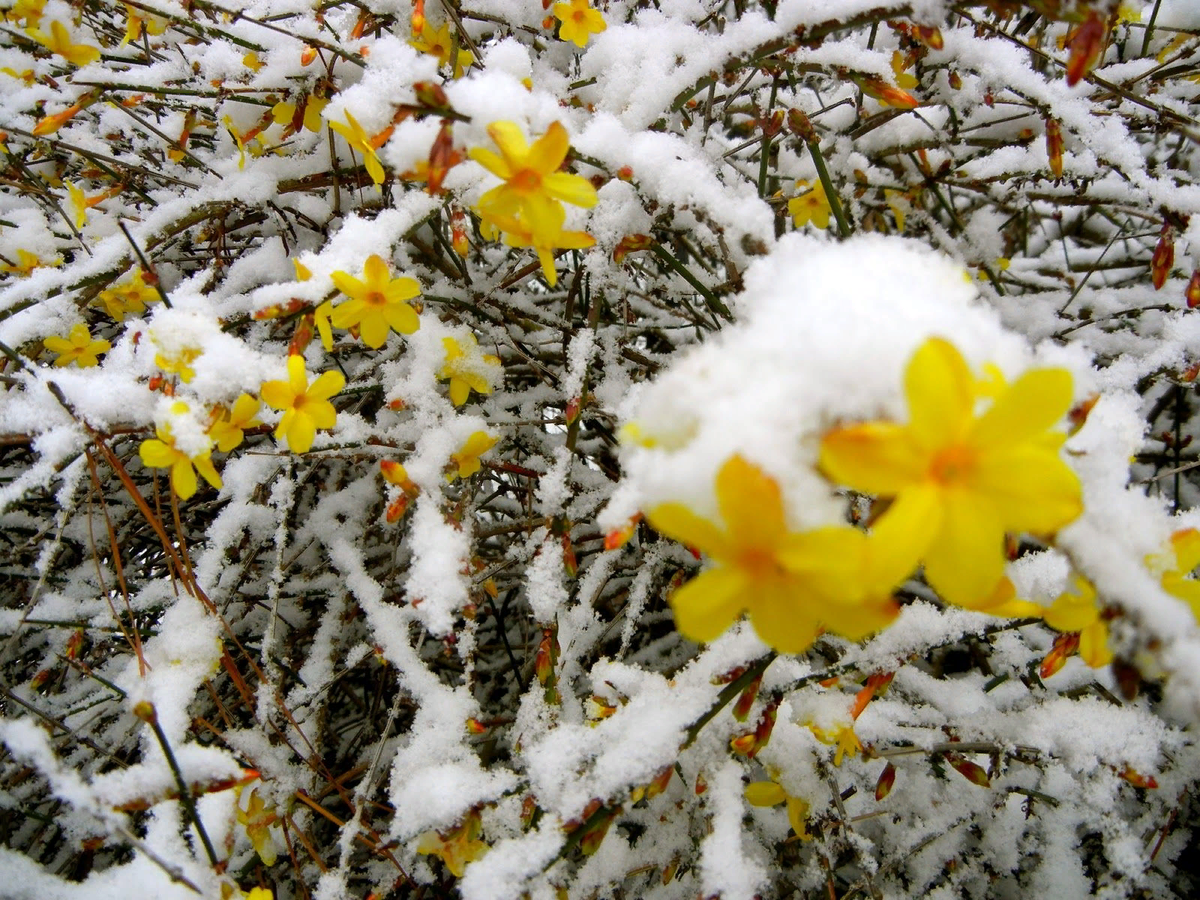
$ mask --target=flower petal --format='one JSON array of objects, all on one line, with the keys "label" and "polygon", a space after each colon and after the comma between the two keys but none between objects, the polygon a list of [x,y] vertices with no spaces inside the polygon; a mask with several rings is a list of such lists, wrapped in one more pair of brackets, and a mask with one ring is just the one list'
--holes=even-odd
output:
[{"label": "flower petal", "polygon": [[303,356],[296,354],[291,354],[288,358],[287,366],[288,374],[288,382],[294,395],[303,395],[308,387],[307,375]]},{"label": "flower petal", "polygon": [[290,450],[295,453],[304,453],[311,449],[315,439],[316,427],[312,417],[306,414],[297,413],[292,419],[286,431],[286,439]]},{"label": "flower petal", "polygon": [[378,349],[385,343],[390,329],[384,314],[377,309],[373,308],[364,313],[359,323],[360,335],[364,343],[373,349]]},{"label": "flower petal", "polygon": [[1050,533],[1074,520],[1082,511],[1081,485],[1078,477],[1056,452],[1047,452],[1038,446],[1026,444],[981,455],[971,479],[970,489],[985,494],[1007,530]]},{"label": "flower petal", "polygon": [[364,282],[372,289],[378,290],[389,284],[391,277],[391,271],[387,262],[378,254],[371,254],[364,263]]},{"label": "flower petal", "polygon": [[941,492],[935,483],[925,483],[902,491],[887,510],[875,523],[868,541],[865,586],[868,594],[888,594],[914,571],[919,560],[936,537],[942,523]]},{"label": "flower petal", "polygon": [[994,403],[973,425],[970,439],[973,444],[984,447],[1011,446],[1037,436],[1059,422],[1070,407],[1073,391],[1071,374],[1063,368],[1045,368],[1026,372],[996,399]]},{"label": "flower petal", "polygon": [[342,390],[345,385],[345,377],[339,372],[335,370],[331,370],[320,373],[308,390],[307,397],[311,400],[327,400]]},{"label": "flower petal", "polygon": [[963,491],[945,491],[942,504],[943,518],[941,527],[925,556],[926,578],[947,602],[969,605],[989,596],[1004,572],[1004,529],[999,518],[984,499],[972,493]]},{"label": "flower petal", "polygon": [[905,392],[909,408],[911,434],[919,445],[934,452],[959,439],[972,416],[975,397],[971,372],[958,350],[946,340],[934,337],[927,340],[916,350],[905,372]]},{"label": "flower petal", "polygon": [[468,398],[470,392],[470,388],[466,381],[460,378],[453,378],[450,382],[449,396],[454,406],[462,406]]},{"label": "flower petal", "polygon": [[178,453],[174,448],[157,439],[147,439],[142,442],[139,448],[139,455],[144,465],[151,468],[165,468],[173,464]]},{"label": "flower petal", "polygon": [[925,480],[930,459],[914,442],[907,428],[889,422],[872,422],[835,428],[823,438],[820,453],[820,465],[825,474],[833,481],[863,492],[892,496],[909,486]]},{"label": "flower petal", "polygon": [[414,309],[406,303],[398,302],[391,304],[385,308],[384,315],[391,329],[401,334],[411,334],[420,329],[420,318]]},{"label": "flower petal", "polygon": [[331,273],[331,279],[340,292],[350,297],[360,299],[368,290],[367,285],[361,280],[341,271],[336,271]]},{"label": "flower petal", "polygon": [[734,455],[721,467],[716,477],[716,493],[721,515],[734,542],[740,547],[770,548],[778,545],[787,531],[780,488],[778,482],[761,469],[738,455]]},{"label": "flower petal", "polygon": [[171,467],[171,485],[180,499],[186,500],[195,494],[197,487],[196,475],[191,462],[186,456],[180,455]]},{"label": "flower petal", "polygon": [[554,173],[562,164],[569,149],[569,135],[564,127],[557,121],[550,125],[546,132],[534,142],[527,155],[525,165],[543,176],[543,184],[549,180],[550,173]]},{"label": "flower petal", "polygon": [[763,642],[782,653],[799,653],[807,649],[819,634],[820,626],[814,614],[817,604],[812,601],[820,598],[806,594],[804,581],[793,578],[771,578],[754,582],[747,593],[749,601],[749,617],[756,633]]},{"label": "flower petal", "polygon": [[669,598],[679,632],[689,639],[698,642],[708,642],[720,636],[733,622],[745,607],[747,598],[747,582],[741,572],[734,568],[718,567],[702,573],[675,591]]},{"label": "flower petal", "polygon": [[788,800],[786,793],[780,785],[773,781],[761,781],[751,783],[744,788],[744,796],[749,804],[756,807],[773,807]]},{"label": "flower petal", "polygon": [[681,503],[672,502],[658,505],[647,513],[647,520],[652,527],[662,534],[688,546],[694,547],[703,553],[717,559],[729,556],[728,550],[730,543],[729,537],[710,521],[697,515]]},{"label": "flower petal", "polygon": [[488,125],[487,131],[499,149],[510,174],[499,177],[511,178],[513,174],[527,167],[530,150],[520,129],[514,122],[501,120]]},{"label": "flower petal", "polygon": [[595,206],[597,199],[597,194],[595,189],[587,179],[578,175],[562,172],[558,172],[545,176],[542,183],[545,190],[549,195],[559,200],[579,207],[588,208]]},{"label": "flower petal", "polygon": [[290,408],[294,402],[295,396],[288,382],[280,380],[272,380],[263,383],[260,388],[261,398],[272,408],[278,410],[285,410]]},{"label": "flower petal", "polygon": [[315,401],[307,404],[304,411],[305,415],[312,420],[314,427],[318,429],[326,429],[333,428],[336,424],[336,411],[332,404],[326,401]]}]

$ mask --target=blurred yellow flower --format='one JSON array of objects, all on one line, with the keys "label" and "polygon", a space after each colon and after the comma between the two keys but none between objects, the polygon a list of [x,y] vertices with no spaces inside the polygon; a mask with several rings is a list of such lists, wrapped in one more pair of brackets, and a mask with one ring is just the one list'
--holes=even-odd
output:
[{"label": "blurred yellow flower", "polygon": [[88,327],[83,323],[77,323],[70,331],[67,338],[53,336],[45,338],[42,342],[47,349],[59,355],[53,365],[62,367],[73,363],[81,368],[98,366],[98,356],[111,349],[111,343],[105,340],[94,340],[91,336]]},{"label": "blurred yellow flower", "polygon": [[74,66],[83,66],[98,60],[101,55],[100,48],[90,45],[73,43],[69,32],[64,24],[54,19],[50,24],[50,34],[48,35],[40,29],[32,28],[25,32],[34,40],[65,59]]},{"label": "blurred yellow flower", "polygon": [[1160,576],[1162,587],[1166,592],[1188,604],[1195,618],[1200,622],[1200,582],[1194,576],[1194,571],[1200,563],[1200,532],[1192,527],[1175,532],[1170,538],[1171,552],[1169,556],[1148,558],[1147,563],[1153,573]]},{"label": "blurred yellow flower", "polygon": [[455,453],[450,456],[456,468],[445,476],[449,482],[457,478],[465,478],[481,470],[481,456],[498,443],[499,438],[482,431],[477,431],[471,434],[463,446]]},{"label": "blurred yellow flower", "polygon": [[[818,228],[824,230],[828,227],[832,210],[822,182],[818,181],[809,191],[789,200],[787,205],[789,213],[793,219],[795,227],[799,228],[810,222]],[[800,180],[796,182],[796,187],[808,187],[808,181]]]}]

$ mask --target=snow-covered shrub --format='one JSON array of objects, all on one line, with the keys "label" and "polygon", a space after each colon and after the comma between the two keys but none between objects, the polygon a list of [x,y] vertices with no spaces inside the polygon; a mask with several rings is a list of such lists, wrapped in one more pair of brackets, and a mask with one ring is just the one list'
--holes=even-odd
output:
[{"label": "snow-covered shrub", "polygon": [[1200,677],[1200,480],[1195,479],[1200,342],[1199,15],[1190,1],[684,0],[254,3],[16,0],[5,9],[0,44],[0,689],[0,895],[19,897],[570,897],[1153,897],[1194,895]]}]

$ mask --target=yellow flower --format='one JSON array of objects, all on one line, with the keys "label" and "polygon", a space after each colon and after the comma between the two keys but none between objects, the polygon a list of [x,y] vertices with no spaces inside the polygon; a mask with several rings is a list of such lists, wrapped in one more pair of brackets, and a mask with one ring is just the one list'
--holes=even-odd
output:
[{"label": "yellow flower", "polygon": [[337,328],[347,328],[357,325],[364,343],[375,350],[383,345],[390,329],[402,334],[411,334],[419,329],[420,323],[419,316],[406,301],[420,295],[420,286],[414,279],[407,277],[392,278],[387,262],[377,254],[373,254],[366,260],[362,281],[342,271],[334,271],[330,277],[341,292],[352,299],[333,307],[331,321]]},{"label": "yellow flower", "polygon": [[1148,557],[1147,562],[1154,573],[1160,575],[1162,587],[1166,592],[1188,604],[1197,620],[1200,621],[1200,582],[1192,577],[1193,571],[1200,563],[1200,532],[1193,528],[1176,531],[1171,537],[1171,555],[1166,558]]},{"label": "yellow flower", "polygon": [[261,400],[243,392],[235,402],[231,410],[226,410],[222,407],[218,407],[219,415],[208,429],[208,434],[216,442],[218,451],[228,453],[242,443],[244,436],[244,430],[261,424],[255,417],[261,405]]},{"label": "yellow flower", "polygon": [[86,224],[88,201],[82,189],[72,182],[64,182],[67,188],[73,223],[77,229],[82,229]]},{"label": "yellow flower", "polygon": [[468,335],[465,341],[461,342],[453,337],[444,337],[442,341],[446,354],[445,362],[438,374],[439,380],[449,380],[449,394],[454,406],[462,406],[467,400],[472,389],[483,396],[491,392],[491,383],[500,368],[500,359],[493,355],[480,353],[475,335]]},{"label": "yellow flower", "polygon": [[139,269],[129,282],[102,291],[97,298],[111,318],[119,322],[129,315],[139,315],[143,313],[147,305],[159,301],[161,297],[158,290],[145,282],[145,272]]},{"label": "yellow flower", "polygon": [[918,85],[918,79],[913,75],[908,73],[905,56],[901,51],[897,50],[892,53],[891,65],[894,75],[896,86],[902,89],[910,90]]},{"label": "yellow flower", "polygon": [[274,900],[273,892],[269,889],[261,887],[256,887],[247,892],[242,892],[242,900]]},{"label": "yellow flower", "polygon": [[285,136],[303,128],[318,134],[322,128],[322,111],[329,101],[311,94],[300,97],[300,105],[286,101],[281,101],[272,108],[272,120],[285,128]]},{"label": "yellow flower", "polygon": [[1004,533],[1026,531],[1048,534],[1074,520],[1082,510],[1080,481],[1058,454],[1066,435],[1048,430],[1061,419],[1072,401],[1071,373],[1060,368],[1030,370],[996,396],[980,415],[975,414],[982,392],[961,354],[946,340],[932,337],[917,349],[904,374],[910,421],[906,425],[881,421],[838,427],[824,437],[820,455],[822,469],[832,480],[862,492],[896,498],[879,523],[892,519],[891,532],[908,547],[894,547],[894,553],[923,559],[927,580],[948,602],[968,606],[992,595],[1004,572]]},{"label": "yellow flower", "polygon": [[98,366],[98,356],[111,349],[111,343],[105,340],[93,340],[85,323],[77,323],[70,331],[67,338],[53,336],[45,338],[42,342],[47,349],[60,355],[54,362],[54,366],[66,366],[73,363],[82,368]]},{"label": "yellow flower", "polygon": [[263,383],[260,392],[262,399],[272,408],[283,411],[283,415],[274,434],[277,441],[286,438],[289,449],[295,453],[303,453],[311,449],[317,429],[330,429],[336,424],[336,412],[329,399],[345,386],[345,378],[340,372],[326,370],[309,385],[303,357],[294,353],[288,357],[288,380],[274,380]]},{"label": "yellow flower", "polygon": [[891,557],[892,536],[876,534],[870,539],[852,527],[834,526],[803,532],[788,531],[779,483],[753,464],[735,454],[721,467],[716,478],[716,495],[724,529],[699,516],[680,503],[664,503],[647,512],[647,520],[657,530],[706,554],[717,563],[674,592],[669,599],[680,633],[701,643],[715,639],[744,611],[761,640],[782,652],[799,653],[810,645],[823,626],[856,640],[888,624],[898,612],[889,592],[909,571],[912,561]]},{"label": "yellow flower", "polygon": [[[409,44],[420,52],[438,57],[440,67],[448,65],[454,52],[455,42],[450,30],[449,22],[435,28],[427,24],[422,30]],[[453,69],[453,78],[457,79],[464,74],[464,70],[474,64],[474,55],[469,50],[458,49]]]},{"label": "yellow flower", "polygon": [[481,827],[479,812],[472,809],[459,825],[444,833],[430,831],[421,836],[416,849],[419,854],[428,855],[435,855],[442,859],[448,870],[456,877],[462,877],[467,864],[480,858],[491,848],[479,838]]},{"label": "yellow flower", "polygon": [[498,443],[499,438],[482,431],[477,431],[471,434],[463,446],[455,453],[451,455],[451,459],[456,466],[456,470],[448,473],[446,477],[448,481],[452,481],[456,478],[465,478],[481,470],[480,457]]},{"label": "yellow flower", "polygon": [[171,353],[157,353],[155,357],[155,364],[165,372],[169,374],[177,374],[184,383],[189,383],[195,375],[195,370],[190,366],[203,352],[198,348],[186,347],[177,352]]},{"label": "yellow flower", "polygon": [[596,202],[596,192],[590,182],[581,176],[558,171],[569,149],[569,139],[565,128],[558,122],[553,123],[544,135],[529,146],[517,125],[508,121],[497,121],[488,126],[488,132],[500,150],[499,154],[484,148],[472,148],[468,156],[505,182],[485,193],[480,199],[478,209],[485,222],[499,216],[519,217],[531,233],[542,239],[552,238],[559,233],[563,216],[560,201],[590,209]]},{"label": "yellow flower", "polygon": [[604,32],[607,26],[601,13],[591,8],[586,0],[569,0],[569,2],[556,3],[552,9],[553,15],[561,22],[559,36],[561,40],[573,42],[582,49],[587,43],[591,34]]},{"label": "yellow flower", "polygon": [[906,208],[909,203],[907,193],[897,190],[885,188],[883,192],[886,204],[894,215],[898,232],[902,234],[905,230],[906,216]]},{"label": "yellow flower", "polygon": [[810,730],[822,743],[836,747],[834,762],[835,767],[840,767],[844,757],[848,753],[852,758],[858,756],[863,750],[861,742],[854,731],[853,724],[839,724],[835,730],[831,732],[810,723],[808,726]]},{"label": "yellow flower", "polygon": [[333,308],[331,301],[324,301],[315,308],[313,312],[314,322],[319,333],[322,345],[327,352],[331,352],[333,345],[331,319]]},{"label": "yellow flower", "polygon": [[583,231],[563,231],[561,227],[565,219],[565,211],[561,205],[556,204],[550,211],[552,220],[555,224],[552,230],[536,232],[524,221],[511,216],[495,214],[483,223],[481,231],[485,238],[493,239],[497,230],[502,231],[506,245],[519,248],[531,247],[535,250],[548,284],[552,287],[558,282],[553,251],[557,249],[585,249],[595,245],[595,238]]},{"label": "yellow flower", "polygon": [[131,42],[139,39],[144,33],[150,35],[160,35],[166,30],[167,22],[155,16],[149,16],[127,4],[123,4],[127,19],[125,33],[119,46],[125,46]]},{"label": "yellow flower", "polygon": [[267,806],[255,788],[251,793],[246,811],[238,806],[236,812],[237,821],[243,826],[250,841],[265,866],[271,866],[276,862],[277,852],[271,833],[271,828],[279,819],[274,806]]},{"label": "yellow flower", "polygon": [[16,252],[18,257],[17,264],[3,263],[0,267],[0,271],[7,273],[15,274],[19,277],[26,277],[31,274],[34,269],[44,267],[56,267],[62,264],[61,257],[49,262],[44,262],[35,254],[19,248]]},{"label": "yellow flower", "polygon": [[26,28],[33,26],[39,22],[44,12],[46,0],[16,0],[3,16],[8,21],[14,23],[19,22]]},{"label": "yellow flower", "polygon": [[751,805],[757,807],[773,807],[786,802],[787,816],[793,832],[802,840],[811,840],[813,836],[808,833],[806,826],[810,807],[808,802],[801,798],[791,795],[775,780],[752,782],[744,788],[744,796]]},{"label": "yellow flower", "polygon": [[99,48],[85,44],[74,44],[66,27],[60,22],[56,20],[50,23],[51,32],[49,36],[39,29],[28,29],[27,32],[32,39],[46,47],[54,53],[61,56],[74,66],[83,66],[99,60],[101,53]]},{"label": "yellow flower", "polygon": [[389,127],[373,137],[368,135],[355,119],[350,112],[346,111],[347,124],[336,122],[330,123],[330,127],[344,138],[353,150],[357,150],[363,157],[364,164],[370,176],[375,184],[381,184],[384,179],[384,171],[376,151],[391,135],[393,128]]},{"label": "yellow flower", "polygon": [[[831,212],[831,207],[822,183],[818,181],[808,192],[788,200],[788,212],[793,218],[795,227],[799,228],[810,222],[818,228],[823,230],[829,227]],[[799,187],[808,187],[808,181],[800,180],[795,184]]]},{"label": "yellow flower", "polygon": [[[220,489],[223,482],[210,461],[211,443],[192,456],[178,447],[169,422],[156,427],[157,438],[144,440],[138,450],[143,464],[149,468],[169,468],[172,488],[180,499],[187,500],[194,494],[197,488],[196,471],[200,473],[211,486]],[[187,414],[188,408],[185,403],[179,402],[172,405],[171,413],[178,415]]]},{"label": "yellow flower", "polygon": [[1098,668],[1108,665],[1114,657],[1108,646],[1108,628],[1099,608],[1095,588],[1088,580],[1079,575],[1075,575],[1070,589],[1059,595],[1050,608],[1043,611],[1044,619],[1047,624],[1063,633],[1079,633],[1079,655],[1091,668]]}]

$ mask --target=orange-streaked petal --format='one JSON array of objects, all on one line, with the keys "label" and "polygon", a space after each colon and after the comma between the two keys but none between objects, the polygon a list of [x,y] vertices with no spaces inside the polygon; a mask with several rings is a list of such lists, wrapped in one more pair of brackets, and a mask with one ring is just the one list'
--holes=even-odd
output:
[{"label": "orange-streaked petal", "polygon": [[670,502],[656,506],[647,513],[647,520],[651,526],[664,535],[689,546],[694,547],[703,553],[717,559],[729,556],[730,538],[710,521],[695,514],[685,504]]},{"label": "orange-streaked petal", "polygon": [[862,492],[892,496],[911,485],[925,480],[931,460],[927,454],[916,446],[907,428],[890,422],[873,422],[835,428],[825,435],[820,449],[820,467],[831,480]]},{"label": "orange-streaked petal", "polygon": [[728,532],[737,546],[765,549],[776,546],[787,533],[781,492],[778,482],[757,466],[737,454],[723,464],[716,477],[716,493],[720,511]]}]

